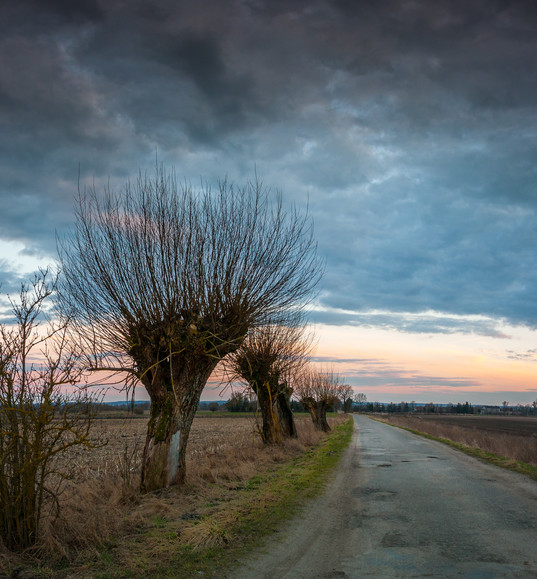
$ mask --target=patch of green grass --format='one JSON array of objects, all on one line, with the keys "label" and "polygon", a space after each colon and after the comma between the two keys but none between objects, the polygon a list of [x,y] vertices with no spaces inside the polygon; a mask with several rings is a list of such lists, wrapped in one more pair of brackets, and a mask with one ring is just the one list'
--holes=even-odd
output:
[{"label": "patch of green grass", "polygon": [[164,528],[166,525],[166,521],[163,517],[156,515],[158,516],[153,517],[153,521],[154,528],[159,529]]},{"label": "patch of green grass", "polygon": [[414,429],[393,424],[380,420],[377,421],[399,428],[428,439],[443,443],[464,453],[494,465],[514,471],[526,475],[537,481],[537,467],[533,465],[485,451],[479,448],[470,446],[445,438],[434,436]]}]

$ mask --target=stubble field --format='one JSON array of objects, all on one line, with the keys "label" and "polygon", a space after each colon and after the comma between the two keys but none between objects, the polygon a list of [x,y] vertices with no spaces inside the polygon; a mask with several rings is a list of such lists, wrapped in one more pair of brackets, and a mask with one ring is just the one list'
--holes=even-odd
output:
[{"label": "stubble field", "polygon": [[[79,447],[71,452],[68,458],[71,463],[71,476],[80,481],[97,475],[128,469],[135,475],[139,475],[140,462],[145,440],[148,418],[128,417],[126,418],[108,418],[95,420],[93,426],[93,438],[99,447],[87,449]],[[246,458],[245,453],[255,453],[263,446],[258,439],[256,420],[252,417],[236,417],[232,415],[223,417],[207,417],[195,418],[189,438],[187,453],[187,469],[190,480],[201,476],[210,477],[208,470],[216,466],[221,471],[220,459],[235,457],[236,462]]]}]

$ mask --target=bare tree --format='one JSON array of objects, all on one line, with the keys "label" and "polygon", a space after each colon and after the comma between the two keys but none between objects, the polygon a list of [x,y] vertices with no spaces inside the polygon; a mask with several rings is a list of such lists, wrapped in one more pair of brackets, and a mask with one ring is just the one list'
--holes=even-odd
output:
[{"label": "bare tree", "polygon": [[339,385],[340,397],[342,402],[343,408],[344,413],[348,413],[352,411],[353,403],[353,397],[354,391],[351,386],[346,384]]},{"label": "bare tree", "polygon": [[49,274],[43,271],[36,275],[31,285],[22,285],[18,302],[12,302],[13,324],[0,326],[0,538],[6,547],[13,550],[21,550],[33,545],[38,539],[39,523],[45,510],[58,514],[61,484],[66,474],[54,459],[74,445],[90,446],[91,407],[92,397],[80,389],[68,396],[63,387],[74,386],[80,379],[77,353],[69,350],[65,325],[41,324],[45,315],[47,301],[54,289],[54,282],[49,282]]},{"label": "bare tree", "polygon": [[87,350],[93,353],[90,364],[93,370],[127,371],[134,382],[141,382],[151,398],[151,412],[143,457],[142,488],[147,491],[183,482],[185,477],[185,452],[190,429],[202,390],[219,360],[239,347],[250,329],[278,316],[292,307],[301,307],[308,299],[321,274],[310,219],[294,209],[285,212],[280,196],[271,202],[268,192],[258,182],[237,189],[223,181],[216,192],[207,188],[195,192],[187,185],[179,187],[174,174],[158,168],[154,178],[140,175],[134,184],[128,183],[119,195],[106,191],[102,202],[93,188],[79,194],[76,227],[72,235],[61,243],[60,254],[63,272],[60,296],[62,307],[75,320],[79,337]]},{"label": "bare tree", "polygon": [[363,393],[356,393],[353,399],[353,401],[359,408],[359,410],[361,410],[367,401],[367,396]]},{"label": "bare tree", "polygon": [[305,327],[297,316],[290,316],[287,325],[268,325],[255,328],[249,333],[240,348],[226,358],[224,364],[229,382],[244,381],[256,395],[262,418],[261,438],[265,444],[280,443],[284,437],[296,437],[297,433],[290,405],[291,389],[288,384],[289,376],[303,366],[311,345],[311,337],[305,337]]},{"label": "bare tree", "polygon": [[314,425],[325,432],[331,431],[326,416],[328,409],[334,405],[340,397],[339,376],[332,371],[318,371],[311,368],[305,368],[300,372],[294,374],[292,384],[295,395],[310,414]]}]

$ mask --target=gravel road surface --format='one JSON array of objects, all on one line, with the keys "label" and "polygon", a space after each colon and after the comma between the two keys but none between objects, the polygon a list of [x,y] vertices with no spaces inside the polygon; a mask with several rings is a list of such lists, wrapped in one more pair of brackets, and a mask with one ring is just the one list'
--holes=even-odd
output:
[{"label": "gravel road surface", "polygon": [[537,577],[537,482],[518,474],[483,463],[443,445],[361,416],[354,416],[355,428],[353,439],[327,492],[313,503],[304,514],[266,543],[263,551],[242,562],[238,571],[228,576],[234,579],[283,578],[301,579],[349,577],[469,577],[473,578],[516,577]]}]

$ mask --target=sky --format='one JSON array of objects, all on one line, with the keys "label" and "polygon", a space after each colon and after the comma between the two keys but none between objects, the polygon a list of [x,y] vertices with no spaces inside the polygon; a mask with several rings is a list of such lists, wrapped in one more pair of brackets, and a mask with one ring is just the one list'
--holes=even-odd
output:
[{"label": "sky", "polygon": [[[57,235],[62,237],[74,221],[73,198],[79,184],[118,189],[141,170],[152,172],[156,159],[193,185],[225,178],[241,185],[256,174],[285,200],[309,208],[326,269],[310,318],[319,342],[314,360],[333,367],[370,400],[434,402],[529,403],[537,399],[537,9],[533,1],[465,0],[407,1],[187,0],[20,0],[0,5],[0,281],[3,292],[13,294],[34,269],[55,262]],[[208,388],[203,398],[214,399],[216,390]]]}]

